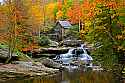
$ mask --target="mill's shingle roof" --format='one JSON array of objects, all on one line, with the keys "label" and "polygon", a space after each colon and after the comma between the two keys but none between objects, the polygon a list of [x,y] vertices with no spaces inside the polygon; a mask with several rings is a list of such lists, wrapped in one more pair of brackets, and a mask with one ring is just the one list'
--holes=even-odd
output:
[{"label": "mill's shingle roof", "polygon": [[61,26],[65,28],[70,28],[72,26],[69,21],[58,21]]}]

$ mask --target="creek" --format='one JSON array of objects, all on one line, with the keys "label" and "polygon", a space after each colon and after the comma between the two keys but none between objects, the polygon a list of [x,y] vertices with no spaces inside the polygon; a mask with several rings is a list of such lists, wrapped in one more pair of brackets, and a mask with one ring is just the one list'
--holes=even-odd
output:
[{"label": "creek", "polygon": [[80,70],[76,70],[71,72],[69,71],[63,71],[57,74],[52,76],[42,77],[29,78],[25,79],[21,78],[20,79],[10,80],[3,83],[115,83],[115,79],[113,79],[113,74],[108,72],[104,72],[90,71],[85,72]]},{"label": "creek", "polygon": [[[111,72],[101,71],[89,71],[91,70],[85,71],[81,69],[76,69],[74,70],[63,70],[58,73],[54,75],[41,77],[40,76],[34,77],[29,77],[28,79],[28,77],[24,79],[24,78],[11,79],[4,82],[2,83],[118,83],[114,77],[114,76]],[[84,58],[83,56],[82,60],[91,60],[89,61],[94,60],[90,57],[92,56],[87,55],[87,52],[83,52]],[[71,55],[74,49],[70,49],[68,53],[62,55]],[[61,61],[64,61],[66,64],[65,60],[69,60],[68,61],[70,60],[66,58],[67,59],[63,58],[65,59]]]}]

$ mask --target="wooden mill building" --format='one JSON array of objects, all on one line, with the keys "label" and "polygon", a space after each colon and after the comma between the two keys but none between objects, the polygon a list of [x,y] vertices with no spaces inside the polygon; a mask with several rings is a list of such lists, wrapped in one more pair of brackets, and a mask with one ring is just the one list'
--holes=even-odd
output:
[{"label": "wooden mill building", "polygon": [[62,41],[67,30],[72,26],[69,21],[58,21],[56,24],[54,31],[57,36],[57,39],[60,41]]}]

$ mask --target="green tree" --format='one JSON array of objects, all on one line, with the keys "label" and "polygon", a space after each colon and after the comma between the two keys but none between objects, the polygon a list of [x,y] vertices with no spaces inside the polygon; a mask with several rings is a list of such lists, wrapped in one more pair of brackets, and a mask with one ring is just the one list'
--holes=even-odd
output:
[{"label": "green tree", "polygon": [[92,54],[95,59],[95,61],[97,61],[102,64],[104,68],[108,68],[109,69],[114,67],[115,66],[113,65],[118,63],[118,53],[117,46],[119,46],[121,42],[118,42],[118,40],[116,38],[117,35],[120,34],[121,34],[121,29],[119,29],[118,25],[117,27],[118,22],[119,22],[117,9],[113,8],[109,4],[105,5],[104,3],[97,3],[95,8],[94,9],[94,17],[90,17],[90,19],[86,19],[84,20],[85,24],[84,29],[86,30],[87,28],[87,31],[85,31],[84,36],[86,40],[94,44],[94,45],[98,43],[102,45],[101,46],[100,48],[95,48],[97,49],[93,51]]}]

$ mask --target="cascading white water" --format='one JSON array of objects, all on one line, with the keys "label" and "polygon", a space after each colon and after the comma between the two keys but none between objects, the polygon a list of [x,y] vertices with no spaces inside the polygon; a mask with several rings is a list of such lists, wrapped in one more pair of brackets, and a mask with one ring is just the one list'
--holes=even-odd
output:
[{"label": "cascading white water", "polygon": [[74,49],[75,48],[71,48],[70,50],[69,48],[68,54],[72,54],[72,52]]},{"label": "cascading white water", "polygon": [[[72,54],[72,51],[76,48],[71,48],[70,50],[69,48],[68,54]],[[80,47],[81,48],[83,49],[86,44],[81,44]],[[84,49],[84,51],[85,51],[85,50]]]},{"label": "cascading white water", "polygon": [[84,48],[86,45],[87,44],[82,44],[81,43],[80,48]]}]

